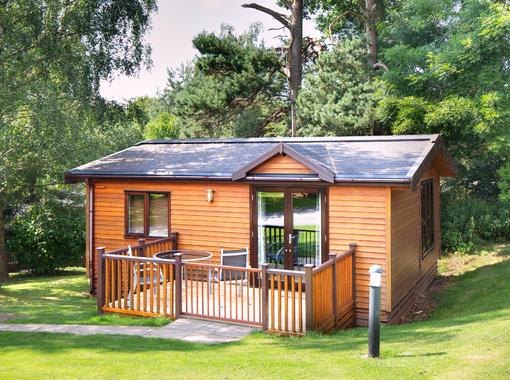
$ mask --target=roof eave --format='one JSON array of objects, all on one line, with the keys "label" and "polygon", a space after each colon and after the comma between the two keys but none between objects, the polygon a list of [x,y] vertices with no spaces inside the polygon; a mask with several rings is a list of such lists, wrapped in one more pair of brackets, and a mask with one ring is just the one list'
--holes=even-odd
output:
[{"label": "roof eave", "polygon": [[[148,180],[187,181],[224,181],[228,182],[232,181],[232,177],[228,176],[181,176],[159,175],[147,175],[119,174],[77,173],[65,172],[64,179],[66,184],[81,183],[91,179],[97,180],[99,179],[124,180],[126,179],[139,180],[145,179]],[[369,185],[373,184],[389,186],[411,186],[411,178],[354,178],[356,177],[346,178],[336,178],[330,183],[339,184],[354,184]],[[307,182],[324,183],[325,181],[318,177],[296,176],[281,176],[275,175],[273,176],[247,176],[240,182]]]},{"label": "roof eave", "polygon": [[453,160],[447,151],[442,136],[437,133],[430,138],[431,145],[428,149],[424,150],[413,166],[408,172],[407,176],[411,179],[411,187],[413,191],[416,190],[418,184],[423,174],[432,163],[434,159],[439,152],[443,153],[446,163],[451,171],[451,175],[445,175],[448,176],[457,176],[457,169]]}]

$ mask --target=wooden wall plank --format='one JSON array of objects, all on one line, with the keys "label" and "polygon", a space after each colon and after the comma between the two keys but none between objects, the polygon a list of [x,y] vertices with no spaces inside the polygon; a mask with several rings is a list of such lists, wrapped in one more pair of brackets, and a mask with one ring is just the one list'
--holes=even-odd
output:
[{"label": "wooden wall plank", "polygon": [[314,174],[314,172],[306,166],[287,155],[278,154],[265,162],[261,164],[251,171],[252,173],[267,174]]},{"label": "wooden wall plank", "polygon": [[416,191],[406,190],[392,190],[392,228],[391,232],[392,248],[392,266],[393,270],[392,277],[392,306],[395,307],[420,282],[422,277],[435,267],[440,254],[440,186],[439,177],[435,169],[431,168],[425,172],[420,181],[433,179],[434,183],[435,243],[434,249],[422,260],[421,249],[421,188],[419,183]]},{"label": "wooden wall plank", "polygon": [[[211,251],[214,256],[213,262],[219,262],[220,249],[237,249],[249,246],[250,230],[250,217],[249,186],[245,184],[180,183],[149,181],[96,181],[94,228],[94,247],[104,246],[107,251],[123,248],[129,244],[136,245],[137,239],[124,237],[124,190],[161,191],[171,191],[171,230],[178,233],[178,247],[184,249],[195,249]],[[215,190],[213,203],[208,203],[206,199],[206,188]]]},{"label": "wooden wall plank", "polygon": [[392,310],[387,302],[388,291],[387,286],[387,263],[386,259],[387,245],[387,201],[388,191],[386,187],[340,186],[334,186],[329,189],[329,246],[331,252],[341,252],[349,249],[349,243],[357,243],[356,256],[356,309],[362,312],[368,308],[368,287],[369,277],[368,270],[371,265],[376,264],[381,265],[383,272],[382,302],[381,304],[382,310]]}]

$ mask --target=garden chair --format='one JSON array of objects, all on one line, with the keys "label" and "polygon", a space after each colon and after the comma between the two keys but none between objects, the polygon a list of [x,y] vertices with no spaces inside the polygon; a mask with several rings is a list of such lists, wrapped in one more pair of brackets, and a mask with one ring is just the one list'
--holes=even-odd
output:
[{"label": "garden chair", "polygon": [[[133,275],[133,289],[137,289],[138,282],[140,282],[141,289],[145,289],[145,287],[151,285],[151,281],[149,271],[145,271],[145,263],[140,263],[140,279],[138,279],[137,271],[135,268]],[[159,273],[154,273],[152,284],[153,284],[153,292],[155,296],[157,292],[156,287],[162,285],[163,275],[161,269],[160,269]],[[131,247],[129,244],[127,254],[129,256],[133,256]],[[130,301],[131,289],[130,289],[127,296],[128,298],[128,304]]]},{"label": "garden chair", "polygon": [[[232,280],[236,281],[239,288],[238,296],[240,296],[242,286],[246,279],[246,271],[242,270],[238,271],[233,270],[229,271],[227,276],[226,273],[228,272],[220,268],[209,272],[208,286],[210,295],[212,292],[212,287],[211,285],[213,281],[217,283],[228,280]],[[246,247],[245,249],[231,250],[227,250],[221,249],[220,262],[220,266],[227,266],[243,268],[248,268],[248,255],[249,251]]]},{"label": "garden chair", "polygon": [[[281,263],[283,267],[284,255],[284,251],[285,249],[283,241],[278,241],[270,243],[266,247],[266,261],[272,260],[275,264],[275,268],[278,268],[278,264]],[[292,237],[293,243],[293,259],[294,265],[299,265],[298,250],[299,237],[300,233],[298,230]]]}]

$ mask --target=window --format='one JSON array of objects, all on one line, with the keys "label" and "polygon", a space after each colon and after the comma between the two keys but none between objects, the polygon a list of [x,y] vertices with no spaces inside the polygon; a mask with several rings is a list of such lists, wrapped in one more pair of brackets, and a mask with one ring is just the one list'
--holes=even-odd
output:
[{"label": "window", "polygon": [[421,187],[421,247],[422,257],[426,256],[434,247],[435,239],[434,212],[433,180],[427,180],[422,182]]},{"label": "window", "polygon": [[145,237],[165,237],[169,236],[169,193],[137,192],[126,192],[126,235]]}]

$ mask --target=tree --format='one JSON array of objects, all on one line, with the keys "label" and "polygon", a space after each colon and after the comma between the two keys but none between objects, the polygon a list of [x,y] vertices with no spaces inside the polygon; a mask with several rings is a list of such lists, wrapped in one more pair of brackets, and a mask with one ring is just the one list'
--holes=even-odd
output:
[{"label": "tree", "polygon": [[282,99],[285,88],[285,79],[281,70],[280,58],[274,50],[267,48],[259,41],[260,25],[254,25],[246,32],[237,36],[229,25],[223,25],[220,34],[202,33],[194,38],[193,43],[199,54],[191,65],[169,72],[168,83],[162,99],[167,113],[176,117],[175,126],[181,137],[249,136],[262,136],[276,124],[282,123],[287,113],[285,104]]},{"label": "tree", "polygon": [[406,0],[389,12],[387,21],[381,30],[382,56],[392,69],[382,76],[388,90],[379,108],[380,120],[396,133],[443,133],[461,171],[457,183],[462,189],[486,198],[495,198],[498,192],[498,169],[509,160],[509,138],[507,126],[510,122],[510,98],[508,90],[510,75],[506,62],[510,61],[510,7],[505,4],[482,2],[471,0],[460,3],[453,0],[430,2],[423,0]]},{"label": "tree", "polygon": [[314,68],[306,77],[298,101],[298,107],[302,133],[306,136],[315,136],[360,135],[373,134],[373,127],[374,109],[376,102],[376,83],[367,80],[369,70],[366,64],[366,48],[361,39],[339,40],[331,50],[321,53]]},{"label": "tree", "polygon": [[[0,118],[0,216],[6,208],[12,209],[27,203],[35,202],[46,188],[60,182],[64,167],[91,156],[84,152],[97,150],[97,143],[110,133],[98,126],[112,111],[115,116],[117,107],[103,101],[99,95],[99,84],[102,79],[107,79],[117,72],[133,75],[141,64],[147,64],[150,51],[143,41],[143,37],[150,24],[150,15],[156,8],[155,0],[107,0],[99,3],[93,0],[73,1],[64,0],[30,1],[5,2],[1,7],[0,18],[1,31],[0,39]],[[0,240],[0,280],[6,280],[5,251],[4,243]],[[4,219],[0,223],[0,238],[3,234]],[[113,125],[105,122],[104,126]]]},{"label": "tree", "polygon": [[166,112],[162,112],[153,119],[148,122],[145,129],[145,137],[148,139],[175,139],[179,137],[179,132],[175,125],[175,117]]},{"label": "tree", "polygon": [[271,16],[279,22],[285,28],[289,30],[290,36],[289,46],[287,50],[287,59],[286,66],[289,83],[291,112],[291,135],[296,137],[298,126],[298,122],[296,104],[302,80],[303,72],[303,0],[284,0],[280,3],[291,11],[291,15],[285,15],[273,10],[255,3],[242,4],[242,7],[255,9]]},{"label": "tree", "polygon": [[368,66],[374,69],[383,68],[388,69],[384,63],[380,62],[378,52],[379,48],[377,23],[384,19],[385,9],[384,0],[311,0],[306,3],[306,8],[309,13],[315,15],[318,27],[333,40],[337,36],[341,38],[357,36],[364,34],[366,39],[367,59]]}]

